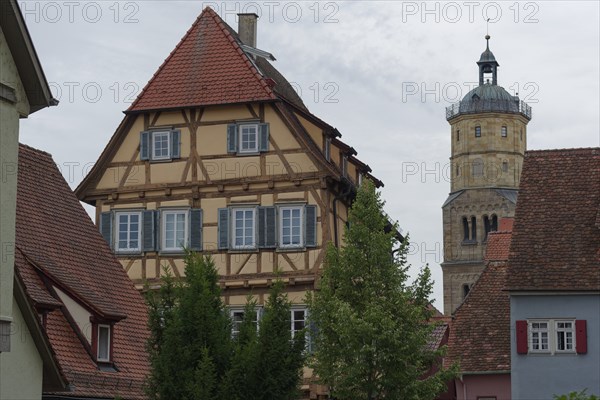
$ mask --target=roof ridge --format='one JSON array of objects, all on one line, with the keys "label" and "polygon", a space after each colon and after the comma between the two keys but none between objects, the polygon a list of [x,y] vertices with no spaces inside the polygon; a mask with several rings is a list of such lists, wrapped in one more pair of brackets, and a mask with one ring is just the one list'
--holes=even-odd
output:
[{"label": "roof ridge", "polygon": [[228,29],[229,25],[211,8],[208,5],[205,9],[210,9],[213,19],[217,24],[221,30],[229,40],[234,46],[243,60],[246,64],[252,71],[261,84],[261,85],[268,95],[275,98],[275,95],[273,91],[266,82],[264,78],[260,73],[257,66],[250,61],[249,57],[246,53],[241,47],[239,43],[237,38],[231,33],[233,29]]},{"label": "roof ridge", "polygon": [[180,47],[185,40],[190,35],[192,31],[199,22],[201,18],[204,14],[210,7],[207,6],[196,19],[180,40],[167,57],[154,73],[152,77],[148,81],[134,101],[127,110],[132,110],[141,99],[143,95],[151,84],[173,56]]},{"label": "roof ridge", "polygon": [[563,153],[574,154],[583,153],[587,154],[591,151],[600,151],[600,147],[583,147],[581,148],[569,148],[549,149],[545,149],[527,150],[525,154],[528,155],[528,154],[533,155],[553,153]]},{"label": "roof ridge", "polygon": [[[192,107],[214,104],[230,104],[238,102],[278,100],[278,97],[266,81],[258,67],[242,49],[238,35],[211,7],[207,5],[160,66],[125,113],[153,110]],[[229,69],[219,64],[220,69],[215,69],[214,60],[232,67],[238,75],[231,76]],[[217,51],[211,45],[211,40],[218,40],[222,48]],[[230,81],[228,86],[223,87],[222,76],[227,76]],[[234,82],[245,78],[244,85]],[[239,94],[241,86],[244,86],[243,94]],[[212,62],[212,69],[205,69]],[[226,42],[232,47],[227,47]],[[220,55],[218,51],[224,51]],[[250,76],[254,76],[254,82]]]}]

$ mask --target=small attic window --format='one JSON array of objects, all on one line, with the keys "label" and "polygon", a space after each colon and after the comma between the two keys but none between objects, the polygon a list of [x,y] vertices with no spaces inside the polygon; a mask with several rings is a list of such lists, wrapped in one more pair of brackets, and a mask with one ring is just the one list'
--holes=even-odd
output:
[{"label": "small attic window", "polygon": [[108,324],[94,323],[93,326],[92,348],[95,350],[96,360],[99,363],[112,363],[112,327]]},{"label": "small attic window", "polygon": [[480,99],[480,97],[476,94],[475,93],[472,97],[472,101],[479,101]]}]

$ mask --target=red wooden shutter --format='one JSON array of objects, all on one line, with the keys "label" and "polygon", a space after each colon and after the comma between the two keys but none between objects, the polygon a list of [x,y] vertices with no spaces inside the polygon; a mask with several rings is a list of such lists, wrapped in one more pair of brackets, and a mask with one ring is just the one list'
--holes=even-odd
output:
[{"label": "red wooden shutter", "polygon": [[517,320],[516,323],[516,331],[517,353],[520,354],[528,354],[528,335],[527,330],[528,324],[526,320]]},{"label": "red wooden shutter", "polygon": [[587,324],[586,320],[575,320],[576,334],[576,350],[577,354],[583,354],[587,353]]}]

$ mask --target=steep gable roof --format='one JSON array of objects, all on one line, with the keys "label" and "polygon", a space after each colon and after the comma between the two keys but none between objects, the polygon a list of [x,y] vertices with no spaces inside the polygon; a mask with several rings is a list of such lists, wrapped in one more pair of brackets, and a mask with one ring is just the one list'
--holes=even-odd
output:
[{"label": "steep gable roof", "polygon": [[[149,369],[145,346],[148,335],[146,307],[142,298],[65,181],[49,154],[20,144],[19,154],[16,225],[16,250],[15,265],[19,278],[24,285],[30,301],[38,309],[51,310],[47,315],[46,333],[57,360],[72,389],[66,396],[111,396],[120,395],[125,398],[143,398],[142,384]],[[51,287],[59,287],[92,313],[108,319],[120,320],[114,324],[113,344],[113,359],[118,372],[100,371],[77,333],[77,328],[70,324],[67,309]]]},{"label": "steep gable roof", "polygon": [[507,283],[509,290],[525,290],[529,291],[552,290],[567,290],[571,291],[600,290],[600,230],[596,225],[597,215],[600,204],[600,148],[530,151],[526,153],[521,180],[519,199],[516,207],[514,228],[509,261],[510,269]]},{"label": "steep gable roof", "polygon": [[456,311],[450,329],[447,357],[445,361],[448,365],[459,362],[462,373],[487,372],[506,372],[510,370],[510,313],[509,294],[503,290],[505,285],[508,267],[506,263],[511,239],[511,232],[491,232],[488,237],[487,248],[485,257],[488,261],[485,269],[469,293],[465,300]]},{"label": "steep gable roof", "polygon": [[128,110],[129,112],[146,110],[167,109],[208,105],[225,104],[276,100],[277,98],[268,83],[241,47],[238,38],[232,34],[232,30],[210,7],[206,7],[179,43],[160,67]]}]

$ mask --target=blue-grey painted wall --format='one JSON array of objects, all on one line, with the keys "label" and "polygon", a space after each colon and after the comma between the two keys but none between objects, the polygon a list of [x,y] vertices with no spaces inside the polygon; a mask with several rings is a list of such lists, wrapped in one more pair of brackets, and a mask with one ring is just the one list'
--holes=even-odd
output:
[{"label": "blue-grey painted wall", "polygon": [[[600,295],[511,295],[511,391],[513,400],[551,400],[555,394],[565,394],[572,391],[577,391],[587,388],[589,394],[600,395]],[[587,320],[587,339],[588,349],[587,354],[561,354],[557,355],[535,354],[517,354],[516,349],[515,321],[532,319],[533,318],[546,318],[550,319],[571,318]]]}]

